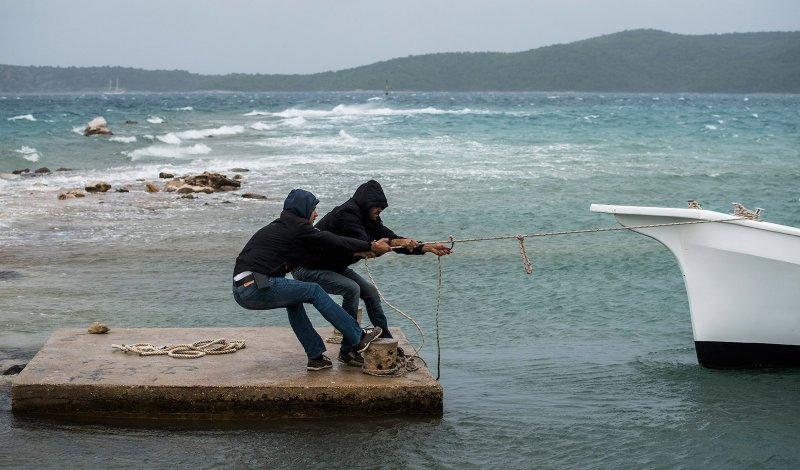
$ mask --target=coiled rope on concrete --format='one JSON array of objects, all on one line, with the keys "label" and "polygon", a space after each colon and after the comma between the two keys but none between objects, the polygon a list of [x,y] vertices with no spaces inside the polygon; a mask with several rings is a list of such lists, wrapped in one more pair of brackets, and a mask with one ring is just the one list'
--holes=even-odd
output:
[{"label": "coiled rope on concrete", "polygon": [[218,339],[207,339],[187,344],[181,344],[167,345],[159,347],[149,343],[138,343],[131,345],[119,344],[112,344],[112,348],[118,349],[126,353],[131,352],[143,356],[147,356],[166,355],[173,358],[192,359],[202,357],[206,355],[217,355],[233,353],[241,349],[245,349],[245,340],[240,340],[228,341],[223,338]]}]

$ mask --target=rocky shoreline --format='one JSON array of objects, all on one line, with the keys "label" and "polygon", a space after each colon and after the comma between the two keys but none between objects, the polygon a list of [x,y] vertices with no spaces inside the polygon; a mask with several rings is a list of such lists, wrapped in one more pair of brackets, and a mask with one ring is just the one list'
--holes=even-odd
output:
[{"label": "rocky shoreline", "polygon": [[[245,168],[233,168],[229,170],[236,173],[230,178],[225,174],[205,170],[202,174],[177,176],[171,173],[163,172],[159,173],[157,180],[145,180],[127,184],[114,188],[108,183],[102,180],[93,181],[80,188],[73,188],[57,194],[57,200],[65,200],[86,197],[87,193],[105,193],[113,189],[119,193],[126,193],[138,188],[148,193],[166,192],[179,194],[183,199],[193,199],[197,193],[209,194],[221,192],[237,191],[241,189],[243,178],[241,173],[250,171]],[[28,168],[15,170],[11,173],[0,173],[0,179],[14,179],[22,177],[33,177],[42,176],[52,173],[46,166],[32,171]],[[262,200],[266,200],[267,196],[249,192],[240,194],[242,198]],[[69,168],[58,168],[57,172],[74,171]],[[159,184],[159,180],[165,182]]]}]

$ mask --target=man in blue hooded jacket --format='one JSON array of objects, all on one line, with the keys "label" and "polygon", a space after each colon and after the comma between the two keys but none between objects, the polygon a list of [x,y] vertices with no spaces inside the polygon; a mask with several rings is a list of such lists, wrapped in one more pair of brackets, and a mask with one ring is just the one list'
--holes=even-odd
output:
[{"label": "man in blue hooded jacket", "polygon": [[[399,236],[383,224],[380,214],[388,206],[388,202],[380,184],[373,179],[357,187],[353,197],[324,216],[315,226],[320,230],[364,241],[370,241],[386,239],[393,250],[398,253],[419,255],[430,252],[440,256],[450,253],[451,249],[442,243],[422,244],[414,240]],[[361,259],[341,250],[333,250],[321,247],[313,251],[314,256],[310,257],[291,273],[295,279],[317,283],[329,293],[335,295],[341,295],[343,299],[342,306],[353,318],[357,318],[359,299],[363,299],[370,321],[382,330],[381,337],[391,338],[386,317],[382,309],[380,296],[375,286],[348,267]],[[354,344],[345,337],[337,360],[348,365],[359,366],[363,365],[363,359]],[[403,355],[404,351],[398,347],[398,355]],[[383,253],[373,253],[377,256]]]},{"label": "man in blue hooded jacket", "polygon": [[373,242],[340,236],[319,230],[312,225],[317,215],[316,207],[319,201],[312,193],[301,189],[293,189],[287,196],[280,217],[256,232],[244,247],[236,259],[233,281],[233,295],[236,302],[245,309],[262,310],[285,307],[293,330],[308,356],[307,370],[317,370],[332,367],[331,361],[323,354],[326,350],[323,340],[315,330],[306,313],[303,304],[310,303],[335,327],[342,332],[344,338],[360,352],[368,348],[371,341],[380,336],[382,329],[378,327],[363,330],[352,316],[335,303],[318,284],[285,278],[285,274],[301,264],[313,248],[319,248],[352,256],[387,252],[386,240]]}]

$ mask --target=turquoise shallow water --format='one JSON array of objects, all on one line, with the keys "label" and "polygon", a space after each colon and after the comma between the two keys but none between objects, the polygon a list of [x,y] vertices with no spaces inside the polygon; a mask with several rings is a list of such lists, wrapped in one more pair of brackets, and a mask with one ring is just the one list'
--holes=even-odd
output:
[{"label": "turquoise shallow water", "polygon": [[[233,303],[228,289],[233,260],[250,234],[277,215],[284,195],[294,186],[309,189],[321,198],[321,214],[346,199],[361,182],[374,177],[384,185],[390,203],[383,220],[397,232],[423,241],[615,226],[611,216],[588,212],[591,203],[682,207],[692,197],[710,209],[729,213],[733,201],[765,209],[765,220],[800,227],[800,96],[532,94],[217,94],[0,96],[0,360],[3,364],[26,362],[57,327],[83,327],[98,319],[114,327],[287,325],[284,312],[247,312]],[[11,415],[8,379],[0,383],[0,460],[9,465],[95,467],[133,465],[319,467],[330,465],[439,468],[792,467],[800,463],[795,434],[800,414],[800,374],[797,370],[713,371],[697,366],[684,286],[677,263],[663,246],[641,235],[617,232],[528,239],[526,244],[535,269],[531,277],[524,272],[515,240],[456,245],[456,252],[442,260],[441,381],[446,395],[442,419],[298,420],[245,428],[160,429],[57,423]],[[385,256],[369,264],[389,301],[413,315],[427,335],[423,358],[436,364],[434,317],[438,262],[432,257]],[[231,168],[243,168],[244,190],[267,195],[268,201],[243,200],[237,193],[203,195],[194,200],[142,192],[144,180],[156,180],[160,170],[180,174],[210,170],[233,174]],[[132,190],[57,202],[56,194],[98,179]],[[85,138],[79,130],[98,114],[108,119],[114,138]],[[36,177],[10,177],[11,170],[42,167],[73,169]],[[389,321],[416,339],[412,326],[393,314]]]}]

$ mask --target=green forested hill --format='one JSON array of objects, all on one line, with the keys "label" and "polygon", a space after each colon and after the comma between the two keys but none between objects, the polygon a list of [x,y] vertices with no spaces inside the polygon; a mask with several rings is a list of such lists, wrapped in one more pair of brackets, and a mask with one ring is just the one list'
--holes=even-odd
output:
[{"label": "green forested hill", "polygon": [[248,91],[328,91],[381,90],[387,81],[393,91],[547,91],[800,93],[800,32],[743,33],[695,36],[681,35],[652,30],[636,30],[622,32],[567,44],[550,46],[517,53],[443,53],[399,58],[345,70],[304,75],[231,74],[219,76],[194,74],[183,71],[155,71],[118,67],[27,67],[0,65],[0,93],[63,92],[81,92],[104,91],[119,78],[120,87],[128,91],[189,91],[212,90]]}]

